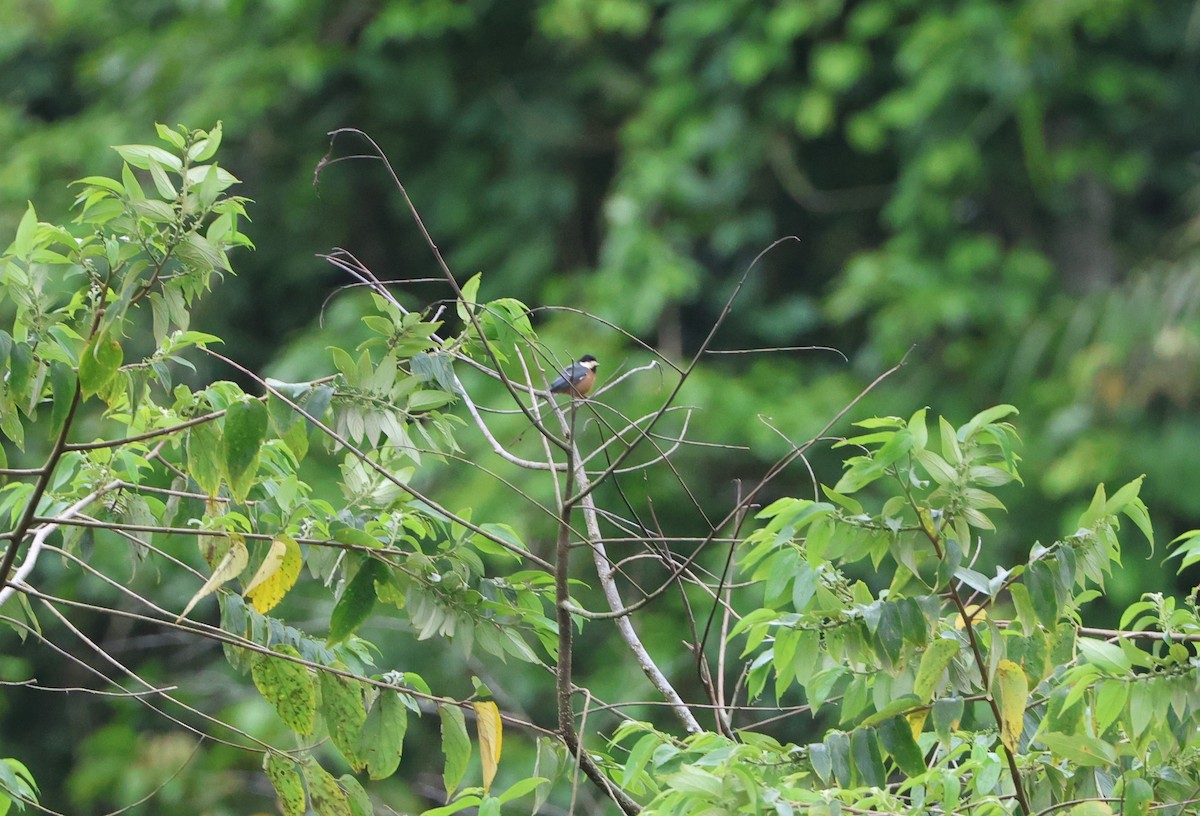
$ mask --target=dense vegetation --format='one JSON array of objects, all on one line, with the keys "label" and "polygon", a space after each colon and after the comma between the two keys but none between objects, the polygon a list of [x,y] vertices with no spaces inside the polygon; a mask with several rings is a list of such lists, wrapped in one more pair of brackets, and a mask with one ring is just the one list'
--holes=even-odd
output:
[{"label": "dense vegetation", "polygon": [[[561,671],[556,541],[608,538],[620,597],[654,596],[628,616],[667,684],[692,706],[700,735],[639,668],[616,621],[584,614],[612,603],[584,548],[573,548],[574,680],[595,695],[579,728],[597,764],[640,804],[680,809],[714,790],[692,768],[749,777],[801,808],[806,792],[891,784],[879,809],[933,802],[933,774],[957,778],[965,800],[1017,809],[1010,755],[1034,810],[1067,796],[1121,798],[1145,781],[1154,801],[1186,800],[1188,693],[1160,693],[1190,680],[1192,610],[1162,564],[1165,542],[1197,523],[1193,480],[1198,337],[1194,234],[1195,57],[1187,8],[1177,4],[989,2],[559,2],[524,8],[499,3],[343,4],[42,4],[1,8],[0,209],[4,263],[6,572],[30,562],[32,590],[65,600],[56,606],[6,589],[4,613],[84,662],[5,636],[0,754],[26,762],[49,807],[82,814],[129,805],[243,813],[245,798],[274,795],[252,766],[286,749],[309,786],[361,767],[363,782],[391,768],[320,725],[347,685],[371,718],[415,713],[398,775],[366,785],[379,805],[410,812],[444,799],[442,759],[411,744],[467,744],[447,700],[483,702],[466,674],[477,675],[508,719],[497,790],[569,767],[549,732],[565,733],[550,674],[519,667],[531,659]],[[319,705],[298,744],[252,688],[272,688],[251,649],[295,646]],[[601,357],[602,395],[561,415],[524,401],[561,445],[546,449],[516,400],[584,351]],[[204,714],[239,728],[236,738],[182,712],[173,726],[133,698],[61,697],[34,687],[98,687],[121,672],[87,644]],[[1005,660],[1020,666],[1033,701],[1013,746],[1004,745],[1004,709],[987,703]],[[948,478],[951,440],[1025,486],[1000,488],[1005,514],[988,505],[993,486]],[[377,138],[446,261],[440,267],[397,186],[364,140],[324,133],[353,123]],[[1130,511],[1149,534],[1141,500],[1155,509],[1158,549],[1135,537],[1115,572],[1115,519]],[[151,121],[217,121],[224,127],[202,136],[166,128],[161,148],[107,146],[142,141]],[[274,608],[257,596],[300,557],[308,566]],[[870,415],[910,417],[869,428],[863,449],[832,446]],[[858,454],[880,463],[851,491],[839,465]],[[315,671],[317,665],[373,679],[395,699]],[[907,714],[925,771],[886,721]],[[878,757],[882,775],[845,775],[844,758]],[[807,627],[845,616],[850,646]],[[907,698],[928,653],[948,661]],[[616,735],[606,706],[641,701]],[[776,720],[735,706],[775,702],[792,714]],[[1092,738],[1102,762],[1063,752]],[[812,662],[810,650],[845,658],[842,670]],[[1099,646],[1119,626],[1150,634]],[[221,129],[221,169],[202,172]],[[266,585],[237,600],[264,562]],[[907,706],[872,720],[888,694]],[[954,698],[965,700],[960,725],[947,728]],[[814,534],[850,548],[813,551]],[[150,428],[170,442],[125,441]],[[188,735],[190,727],[257,752]],[[1087,625],[1065,640],[1063,620]]]}]

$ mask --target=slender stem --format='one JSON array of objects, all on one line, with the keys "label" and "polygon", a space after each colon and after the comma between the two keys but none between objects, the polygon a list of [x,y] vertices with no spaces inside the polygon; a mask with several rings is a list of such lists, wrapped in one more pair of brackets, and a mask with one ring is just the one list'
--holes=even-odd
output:
[{"label": "slender stem", "polygon": [[[556,617],[558,632],[558,649],[556,671],[556,684],[559,730],[566,741],[575,740],[572,698],[572,677],[573,623],[571,611],[569,586],[570,564],[570,538],[572,505],[562,501],[556,543],[556,554],[554,567],[555,585]],[[568,452],[568,464],[565,495],[569,495],[574,486],[574,458],[572,445]]]},{"label": "slender stem", "polygon": [[[571,517],[574,505],[568,501],[561,501],[554,570],[556,598],[556,620],[558,631],[558,651],[556,669],[556,695],[559,735],[584,774],[611,798],[627,816],[633,816],[641,811],[640,806],[627,794],[614,785],[583,749],[574,721],[573,692],[573,624],[569,594]],[[567,450],[566,484],[562,496],[569,496],[573,492],[577,464],[573,432]],[[571,410],[572,427],[577,403],[572,401]]]},{"label": "slender stem", "polygon": [[139,434],[114,440],[104,440],[88,443],[70,443],[63,446],[65,451],[79,452],[119,447],[128,444],[145,441],[172,434],[222,417],[227,412],[223,409],[181,422],[171,426],[152,430]]}]

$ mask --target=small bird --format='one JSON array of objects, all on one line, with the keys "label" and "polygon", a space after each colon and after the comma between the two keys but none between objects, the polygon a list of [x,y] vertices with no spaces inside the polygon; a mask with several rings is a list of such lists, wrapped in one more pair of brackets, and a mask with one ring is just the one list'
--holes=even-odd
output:
[{"label": "small bird", "polygon": [[595,357],[588,354],[565,369],[551,384],[549,389],[552,394],[569,394],[573,398],[583,398],[591,391],[594,385],[598,363]]}]

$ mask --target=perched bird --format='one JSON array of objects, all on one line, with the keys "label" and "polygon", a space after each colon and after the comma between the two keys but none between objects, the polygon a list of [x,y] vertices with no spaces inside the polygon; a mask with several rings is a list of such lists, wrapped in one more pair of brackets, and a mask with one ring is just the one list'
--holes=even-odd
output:
[{"label": "perched bird", "polygon": [[573,398],[583,398],[591,391],[594,385],[598,363],[595,357],[589,354],[584,356],[578,361],[566,368],[561,375],[552,382],[549,391],[554,394],[569,394]]}]

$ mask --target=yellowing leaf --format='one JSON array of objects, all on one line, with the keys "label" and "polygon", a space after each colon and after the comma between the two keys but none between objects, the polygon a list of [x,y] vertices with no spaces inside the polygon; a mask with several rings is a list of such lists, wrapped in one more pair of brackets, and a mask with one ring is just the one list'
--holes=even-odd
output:
[{"label": "yellowing leaf", "polygon": [[319,672],[321,709],[331,740],[355,772],[362,770],[366,764],[359,755],[358,744],[367,716],[363,701],[363,688],[359,682],[326,672]]},{"label": "yellowing leaf", "polygon": [[185,618],[199,600],[210,594],[223,584],[240,575],[248,563],[248,552],[242,537],[238,535],[232,535],[230,546],[210,577],[188,603],[176,621],[178,622]]},{"label": "yellowing leaf", "polygon": [[350,804],[346,794],[337,783],[336,779],[323,768],[319,764],[313,757],[307,755],[302,762],[303,776],[308,789],[313,811],[320,816],[352,816]]},{"label": "yellowing leaf", "polygon": [[264,770],[274,789],[284,816],[304,816],[307,810],[305,796],[300,776],[293,761],[283,755],[270,751],[264,756]]},{"label": "yellowing leaf", "polygon": [[914,681],[913,691],[923,703],[928,703],[942,675],[960,648],[958,640],[951,638],[938,638],[929,644],[922,656]]},{"label": "yellowing leaf", "polygon": [[[973,604],[969,604],[964,607],[968,617],[972,623],[983,621],[987,619],[986,609],[979,605]],[[958,630],[964,629],[966,623],[961,614],[956,616],[955,627]]]},{"label": "yellowing leaf", "polygon": [[[317,684],[309,669],[302,664],[266,653],[255,653],[250,666],[253,682],[263,696],[274,708],[285,724],[298,734],[305,735],[312,732],[314,724],[317,705]],[[278,644],[271,650],[279,655],[295,658],[301,656],[295,648],[287,644]]]},{"label": "yellowing leaf", "polygon": [[498,708],[494,701],[478,701],[472,704],[477,717],[476,723],[480,747],[483,776],[483,786],[485,794],[489,791],[501,757],[502,747],[502,722]]},{"label": "yellowing leaf", "polygon": [[999,706],[1001,718],[1001,741],[1010,753],[1015,753],[1023,730],[1024,723],[1023,719],[1029,691],[1027,678],[1021,666],[1011,660],[1003,659],[998,663],[993,691]]},{"label": "yellowing leaf", "polygon": [[1068,816],[1113,816],[1113,811],[1107,803],[1100,801],[1088,801],[1077,804],[1068,811]]},{"label": "yellowing leaf", "polygon": [[264,614],[276,606],[296,582],[302,567],[302,557],[298,544],[289,536],[281,534],[273,539],[270,549],[256,573],[246,588],[244,595],[248,597],[257,611]]},{"label": "yellowing leaf", "polygon": [[914,740],[918,738],[921,734],[925,723],[928,717],[930,709],[925,707],[909,712],[906,716],[907,721],[912,732]]}]

